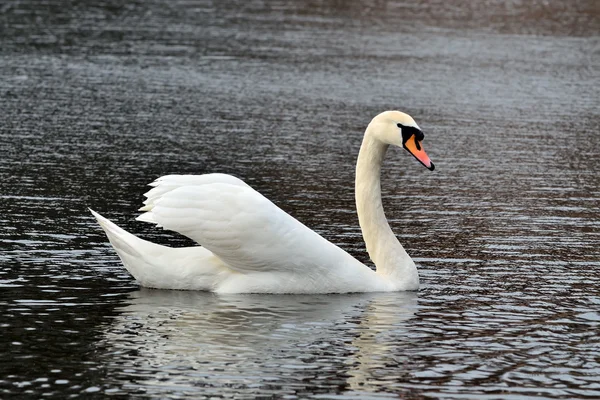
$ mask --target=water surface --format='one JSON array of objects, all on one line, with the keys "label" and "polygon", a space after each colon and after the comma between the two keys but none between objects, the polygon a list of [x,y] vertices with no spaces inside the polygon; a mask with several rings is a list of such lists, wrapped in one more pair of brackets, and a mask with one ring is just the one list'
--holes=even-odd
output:
[{"label": "water surface", "polygon": [[[599,75],[600,14],[594,1],[466,2],[319,1],[235,2],[116,2],[76,3],[19,1],[0,5],[0,227],[0,353],[0,397],[104,397],[108,395],[150,398],[398,398],[600,398],[600,152]],[[374,115],[389,108],[410,112],[426,133],[424,145],[436,165],[436,172],[426,171],[401,149],[390,150],[383,172],[383,197],[390,224],[419,266],[422,288],[418,293],[361,294],[326,296],[219,296],[203,293],[142,290],[125,271],[86,208],[92,207],[143,238],[174,246],[190,245],[187,239],[133,221],[148,183],[163,174],[225,172],[242,178],[295,217],[364,262],[368,262],[354,209],[353,170],[363,130]]]}]

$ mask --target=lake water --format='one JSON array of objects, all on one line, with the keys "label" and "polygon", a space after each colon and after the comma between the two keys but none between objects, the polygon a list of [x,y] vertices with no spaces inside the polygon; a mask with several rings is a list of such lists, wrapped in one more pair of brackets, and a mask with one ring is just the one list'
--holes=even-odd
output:
[{"label": "lake water", "polygon": [[[442,398],[446,399],[600,398],[600,12],[596,0],[467,1],[129,1],[72,2],[23,0],[0,3],[0,398],[82,397],[320,399]],[[368,262],[355,213],[353,193],[354,165],[365,126],[374,115],[389,108],[411,113],[426,134],[424,145],[437,167],[433,173],[423,168],[401,149],[390,150],[383,172],[383,197],[390,224],[419,267],[423,289],[415,293],[300,296],[217,295],[206,293],[140,289],[122,266],[86,207],[92,207],[143,238],[174,246],[191,245],[187,239],[134,221],[146,184],[163,174],[225,172],[242,178],[288,212],[361,260]]]}]

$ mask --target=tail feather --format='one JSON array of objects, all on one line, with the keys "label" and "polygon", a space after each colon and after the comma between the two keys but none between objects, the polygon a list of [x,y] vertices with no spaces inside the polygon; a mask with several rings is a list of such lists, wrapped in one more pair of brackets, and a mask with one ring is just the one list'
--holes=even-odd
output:
[{"label": "tail feather", "polygon": [[228,269],[219,258],[215,256],[208,250],[202,247],[171,248],[144,240],[126,231],[94,211],[89,209],[105,232],[110,242],[119,256],[125,267],[142,286],[155,288],[170,289],[212,290],[227,273]]},{"label": "tail feather", "polygon": [[93,210],[89,209],[105,232],[109,240],[119,255],[122,253],[135,257],[141,257],[142,253],[141,253],[146,247],[146,250],[152,250],[152,247],[156,246],[160,246],[137,237],[121,228],[109,220],[105,218]]}]

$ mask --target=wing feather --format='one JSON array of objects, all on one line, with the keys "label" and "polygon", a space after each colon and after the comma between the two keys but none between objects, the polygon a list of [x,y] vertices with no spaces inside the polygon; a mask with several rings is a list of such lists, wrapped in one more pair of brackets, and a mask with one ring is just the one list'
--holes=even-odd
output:
[{"label": "wing feather", "polygon": [[239,272],[277,271],[292,271],[299,268],[305,273],[312,269],[326,268],[331,261],[350,256],[344,251],[329,242],[286,213],[262,195],[238,179],[228,175],[212,174],[183,178],[181,176],[160,178],[153,189],[148,194],[148,199],[139,220],[152,222],[167,229],[178,232],[194,240],[212,252],[233,269]]},{"label": "wing feather", "polygon": [[154,205],[155,201],[167,193],[180,187],[189,186],[198,186],[215,183],[225,183],[237,186],[247,186],[247,184],[238,178],[227,174],[213,173],[214,174],[194,175],[167,175],[159,178],[148,185],[154,187],[143,195],[147,198],[144,202],[145,207],[140,208],[140,211],[150,211]]}]

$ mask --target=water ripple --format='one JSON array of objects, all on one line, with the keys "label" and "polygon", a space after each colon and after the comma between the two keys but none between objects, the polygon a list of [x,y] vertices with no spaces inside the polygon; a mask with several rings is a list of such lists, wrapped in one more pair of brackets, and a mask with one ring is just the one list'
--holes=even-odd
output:
[{"label": "water ripple", "polygon": [[[0,398],[84,397],[199,398],[314,398],[329,399],[432,398],[449,399],[600,398],[599,316],[600,300],[600,152],[597,83],[597,2],[592,0],[507,2],[279,1],[141,1],[64,4],[63,0],[22,1],[0,5],[0,206],[0,353]],[[211,294],[141,290],[124,269],[86,208],[91,206],[143,238],[172,246],[191,245],[188,239],[133,221],[147,182],[167,173],[225,172],[239,176],[291,214],[362,261],[369,263],[356,217],[353,192],[354,164],[362,133],[371,115],[388,108],[399,108],[412,114],[426,133],[425,147],[438,167],[434,173],[421,169],[402,149],[390,149],[382,173],[383,202],[392,228],[418,265],[423,289],[416,293],[327,296],[217,296]]]}]

